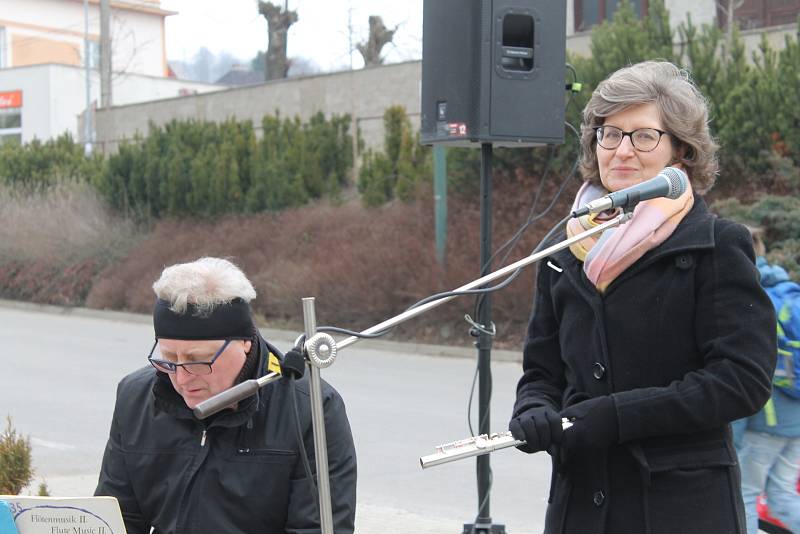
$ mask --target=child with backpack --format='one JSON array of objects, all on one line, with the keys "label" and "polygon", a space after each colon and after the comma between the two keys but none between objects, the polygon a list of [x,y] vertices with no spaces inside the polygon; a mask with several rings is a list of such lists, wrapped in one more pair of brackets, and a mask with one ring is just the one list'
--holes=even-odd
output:
[{"label": "child with backpack", "polygon": [[746,427],[738,445],[742,479],[742,491],[747,521],[747,534],[758,534],[758,518],[755,499],[764,492],[771,514],[782,522],[793,532],[800,534],[800,495],[797,491],[797,483],[800,470],[800,383],[797,379],[800,366],[800,285],[790,279],[786,271],[779,266],[769,264],[764,257],[766,250],[759,230],[752,229],[761,283],[775,306],[777,318],[778,358],[773,384],[773,395],[761,411],[746,420]]}]

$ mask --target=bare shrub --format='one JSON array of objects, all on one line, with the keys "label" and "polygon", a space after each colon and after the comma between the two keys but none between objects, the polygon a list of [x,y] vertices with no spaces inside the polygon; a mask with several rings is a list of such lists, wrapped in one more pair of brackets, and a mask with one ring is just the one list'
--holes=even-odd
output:
[{"label": "bare shrub", "polygon": [[[150,286],[165,266],[205,255],[231,257],[249,275],[259,293],[253,308],[270,322],[298,328],[302,325],[301,297],[316,296],[319,323],[358,329],[366,328],[400,312],[421,298],[462,285],[479,276],[479,199],[452,196],[449,205],[449,223],[446,268],[436,264],[433,211],[430,193],[415,204],[391,203],[375,209],[364,208],[355,200],[339,207],[321,203],[277,213],[243,217],[232,216],[214,220],[165,220],[158,223],[150,235],[132,248],[126,258],[102,272],[87,298],[87,306],[150,312],[155,298]],[[532,303],[534,270],[529,267],[511,286],[492,295],[493,317],[499,329],[498,344],[517,347],[523,335]],[[495,248],[508,239],[526,219],[538,179],[520,173],[498,183],[495,195],[493,241]],[[469,343],[464,313],[472,313],[474,299],[462,297],[400,327],[398,338]],[[547,218],[531,227],[508,258],[507,264],[529,254],[548,229],[565,213],[577,187],[577,181]],[[550,201],[558,183],[546,186],[539,210]]]},{"label": "bare shrub", "polygon": [[0,185],[0,297],[71,306],[83,304],[98,272],[110,263],[122,257],[137,237],[137,230],[133,223],[115,216],[108,211],[103,202],[89,185],[72,181],[64,181],[47,188],[27,189],[22,186]]},{"label": "bare shrub", "polygon": [[133,238],[135,229],[132,223],[113,216],[106,208],[101,198],[88,184],[71,181],[63,181],[46,189],[28,190],[19,186],[0,185],[0,261],[45,262],[52,264],[63,264],[101,255],[110,259],[122,255]]}]

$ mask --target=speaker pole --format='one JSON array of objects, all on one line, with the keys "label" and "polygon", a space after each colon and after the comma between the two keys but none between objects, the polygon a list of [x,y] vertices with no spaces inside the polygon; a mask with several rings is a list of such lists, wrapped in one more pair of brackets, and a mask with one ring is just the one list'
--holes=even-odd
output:
[{"label": "speaker pole", "polygon": [[[478,351],[479,397],[479,429],[478,434],[491,434],[490,413],[491,389],[491,357],[492,335],[489,331],[492,327],[491,314],[491,298],[489,293],[480,296],[480,302],[477,321],[482,327],[478,332],[478,340],[476,344]],[[490,258],[492,253],[492,165],[493,147],[492,143],[481,143],[480,199],[480,253],[481,277],[491,272]],[[474,524],[465,524],[463,534],[505,534],[505,525],[493,525],[490,510],[491,471],[489,454],[476,457],[476,462],[478,494],[478,514]]]}]

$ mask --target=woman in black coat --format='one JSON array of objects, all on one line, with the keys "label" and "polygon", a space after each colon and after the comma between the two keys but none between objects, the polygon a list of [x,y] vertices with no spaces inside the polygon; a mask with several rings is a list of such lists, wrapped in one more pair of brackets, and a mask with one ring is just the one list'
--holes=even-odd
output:
[{"label": "woman in black coat", "polygon": [[[751,237],[745,227],[711,215],[701,195],[712,187],[716,172],[716,145],[709,134],[707,104],[686,73],[667,62],[645,62],[618,70],[598,86],[584,111],[582,130],[582,171],[586,182],[575,199],[576,208],[597,197],[652,178],[668,165],[684,170],[689,178],[688,190],[677,199],[658,198],[639,203],[631,221],[552,255],[540,263],[534,307],[524,347],[523,372],[509,429],[517,439],[525,439],[525,452],[548,451],[554,460],[545,530],[546,534],[708,534],[745,532],[737,459],[731,441],[729,422],[756,413],[769,397],[776,352],[774,308],[759,285]],[[615,214],[604,213],[571,220],[557,241],[603,222]],[[562,431],[562,418],[569,418],[574,425]]]}]

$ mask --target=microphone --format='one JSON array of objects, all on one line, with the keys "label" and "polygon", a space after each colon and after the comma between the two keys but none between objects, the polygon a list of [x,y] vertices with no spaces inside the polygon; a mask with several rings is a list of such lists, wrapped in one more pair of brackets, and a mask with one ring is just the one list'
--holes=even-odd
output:
[{"label": "microphone", "polygon": [[571,217],[575,218],[592,213],[596,213],[617,207],[632,208],[641,201],[648,200],[653,198],[664,197],[671,199],[677,199],[687,190],[688,178],[685,172],[675,167],[666,167],[655,177],[635,185],[609,194],[594,200],[586,204],[581,208],[572,212]]}]

